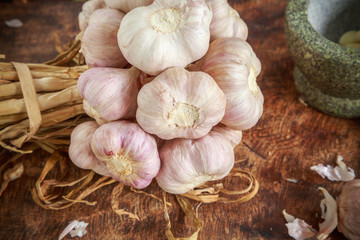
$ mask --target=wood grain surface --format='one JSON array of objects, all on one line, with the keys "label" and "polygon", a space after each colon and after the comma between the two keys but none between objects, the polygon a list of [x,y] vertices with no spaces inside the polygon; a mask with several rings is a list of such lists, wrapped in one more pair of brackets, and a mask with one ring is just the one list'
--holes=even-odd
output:
[{"label": "wood grain surface", "polygon": [[[251,129],[243,132],[243,141],[236,149],[236,160],[246,159],[236,166],[251,171],[260,183],[259,193],[251,201],[240,204],[223,204],[219,203],[203,204],[197,212],[203,226],[198,239],[289,239],[282,212],[284,208],[291,214],[318,228],[318,223],[322,222],[319,204],[323,197],[318,187],[324,187],[335,197],[340,193],[343,183],[332,182],[322,178],[309,168],[319,163],[334,165],[338,155],[342,155],[346,164],[354,169],[357,177],[360,173],[360,119],[344,119],[328,116],[302,104],[298,101],[299,95],[295,89],[292,76],[294,64],[289,55],[284,36],[284,12],[286,5],[286,0],[234,0],[230,3],[240,14],[249,27],[249,41],[262,63],[262,71],[258,83],[265,98],[264,113],[257,125]],[[69,222],[75,219],[88,222],[87,233],[82,239],[165,239],[165,223],[162,203],[140,194],[135,194],[126,188],[122,196],[121,207],[136,213],[141,221],[118,216],[112,211],[110,197],[114,185],[110,185],[89,196],[86,200],[98,202],[95,206],[75,205],[67,209],[59,211],[45,210],[35,204],[30,193],[48,156],[44,151],[37,151],[33,154],[24,156],[25,174],[18,180],[11,183],[0,199],[0,239],[56,239]],[[69,1],[29,1],[18,1],[0,4],[0,54],[5,54],[7,58],[0,61],[43,62],[56,56],[54,33],[59,35],[63,43],[69,41],[75,37],[78,31],[77,18],[82,3]],[[169,211],[175,236],[187,236],[192,230],[185,225],[188,221],[172,196],[167,197],[173,204]],[[22,28],[7,28],[3,22],[12,18],[17,18],[25,22]],[[234,178],[226,178],[223,182],[228,188],[235,189],[244,185],[241,180]],[[68,163],[69,173],[79,177],[87,172],[78,169]],[[161,197],[161,190],[153,183],[145,190]],[[1,163],[10,157],[10,152],[1,149],[0,159]],[[330,239],[346,239],[336,230],[330,235]],[[287,181],[288,178],[297,179],[297,183]],[[68,236],[64,239],[72,239]]]}]

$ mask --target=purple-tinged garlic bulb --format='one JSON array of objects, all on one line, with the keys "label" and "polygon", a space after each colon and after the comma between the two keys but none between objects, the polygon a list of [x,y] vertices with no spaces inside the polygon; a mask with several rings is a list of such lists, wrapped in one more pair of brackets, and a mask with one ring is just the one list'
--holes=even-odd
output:
[{"label": "purple-tinged garlic bulb", "polygon": [[167,140],[177,138],[189,138],[194,139],[199,138],[207,134],[213,126],[220,122],[224,114],[226,99],[224,94],[210,75],[202,72],[190,72],[182,68],[178,67],[168,69],[156,77],[149,83],[143,86],[139,92],[137,101],[138,107],[136,114],[136,118],[138,123],[146,132],[157,135],[159,137]]},{"label": "purple-tinged garlic bulb", "polygon": [[98,158],[105,163],[112,178],[126,185],[139,189],[147,187],[151,183],[152,179],[156,176],[160,168],[160,160],[155,139],[140,128],[138,124],[127,121],[117,121],[101,125],[95,132],[92,138],[91,145],[93,151],[97,158]]},{"label": "purple-tinged garlic bulb", "polygon": [[107,122],[118,120],[123,118],[126,119],[134,118],[135,116],[137,104],[137,95],[138,91],[137,86],[137,78],[139,77],[140,71],[134,67],[129,69],[107,68],[91,68],[80,75],[77,85],[78,91],[83,98],[83,106],[85,111],[88,115],[96,120],[99,125],[101,125]]},{"label": "purple-tinged garlic bulb", "polygon": [[214,127],[213,127],[211,131],[217,132],[221,134],[227,138],[229,140],[233,147],[235,147],[241,142],[242,138],[242,131],[232,129],[222,124],[219,124]]},{"label": "purple-tinged garlic bulb", "polygon": [[231,128],[238,130],[245,130],[254,126],[258,121],[262,115],[263,109],[264,98],[259,87],[256,82],[256,78],[259,74],[261,69],[261,64],[259,60],[248,43],[238,38],[219,38],[212,42],[207,53],[196,65],[192,66],[192,69],[203,71],[211,75],[226,95],[226,109],[224,117],[221,122]]},{"label": "purple-tinged garlic bulb", "polygon": [[105,0],[106,6],[108,6],[110,8],[117,9],[123,12],[123,13],[127,13],[133,9],[142,6],[147,6],[151,4],[155,0]]},{"label": "purple-tinged garlic bulb", "polygon": [[104,0],[88,0],[90,1],[86,1],[82,6],[82,10],[79,15],[78,17],[79,23],[79,27],[81,31],[83,31],[87,28],[90,15],[96,10],[99,9],[104,8],[105,6]]},{"label": "purple-tinged garlic bulb", "polygon": [[91,139],[95,130],[100,126],[94,121],[89,121],[80,124],[74,128],[71,134],[70,144],[69,149],[69,156],[72,162],[78,167],[84,169],[90,169],[99,174],[105,176],[109,176],[109,174],[105,164],[98,159],[94,154],[91,149]]},{"label": "purple-tinged garlic bulb", "polygon": [[227,37],[236,37],[242,40],[246,40],[248,36],[248,28],[245,22],[241,19],[239,14],[236,10],[232,8],[226,0],[207,0],[210,4],[213,16],[210,26],[210,36],[212,41],[218,38]]},{"label": "purple-tinged garlic bulb", "polygon": [[185,67],[189,64],[203,57],[207,51],[209,46],[210,32],[209,27],[212,15],[206,3],[202,0],[181,0],[177,1],[169,0],[155,0],[151,5],[136,8],[126,14],[121,23],[118,35],[118,43],[122,53],[128,62],[147,74],[155,76],[170,67]]},{"label": "purple-tinged garlic bulb", "polygon": [[338,225],[337,227],[339,231],[345,235],[348,239],[353,240],[360,240],[360,183],[360,179],[355,179],[349,182],[348,182],[343,186],[342,191],[340,195],[337,199],[338,209]]},{"label": "purple-tinged garlic bulb", "polygon": [[117,33],[124,15],[123,13],[117,10],[113,9],[99,9],[92,13],[89,19],[89,25],[85,30],[83,35],[82,40],[81,50],[84,55],[86,63],[90,67],[115,67],[119,68],[124,67],[127,63],[121,52],[117,43]]},{"label": "purple-tinged garlic bulb", "polygon": [[212,181],[222,179],[230,172],[234,164],[234,152],[231,143],[223,136],[219,133],[211,131],[210,133],[203,137],[195,140],[185,139],[175,139],[166,142],[160,150],[161,168],[156,178],[157,182],[161,188],[167,192],[174,194],[183,194],[208,181]]}]

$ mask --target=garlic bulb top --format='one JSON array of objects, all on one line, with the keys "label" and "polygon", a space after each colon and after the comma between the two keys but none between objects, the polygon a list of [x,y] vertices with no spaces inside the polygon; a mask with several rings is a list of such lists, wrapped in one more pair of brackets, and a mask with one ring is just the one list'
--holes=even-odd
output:
[{"label": "garlic bulb top", "polygon": [[227,139],[219,133],[211,131],[210,133],[203,137],[195,140],[185,139],[175,139],[166,142],[160,150],[161,168],[156,178],[158,185],[167,192],[174,194],[183,194],[208,181],[218,180],[224,178],[230,171],[234,164],[234,154],[233,147]]},{"label": "garlic bulb top", "polygon": [[211,12],[203,0],[181,0],[177,1],[169,0],[156,0],[150,5],[136,8],[126,14],[121,23],[118,35],[118,43],[125,58],[133,65],[150,75],[157,75],[167,68],[176,66],[183,67],[203,57],[208,49],[210,36],[209,27],[212,16]]},{"label": "garlic bulb top", "polygon": [[79,14],[78,19],[79,23],[79,27],[81,31],[84,31],[88,25],[89,18],[92,13],[96,10],[102,8],[106,7],[105,6],[104,0],[88,0],[90,1],[86,1],[82,6],[82,10]]},{"label": "garlic bulb top", "polygon": [[136,114],[137,121],[142,128],[149,133],[154,134],[163,139],[184,138],[189,138],[194,139],[199,138],[207,134],[213,126],[220,122],[224,114],[226,99],[224,94],[213,79],[208,74],[201,72],[190,72],[182,68],[179,67],[175,68],[169,68],[141,88],[138,95],[138,108]]},{"label": "garlic bulb top", "polygon": [[124,14],[118,10],[112,9],[99,9],[92,13],[89,19],[89,25],[85,30],[83,35],[82,40],[81,50],[84,55],[86,63],[90,67],[124,67],[127,63],[126,59],[123,56],[117,43],[117,32]]},{"label": "garlic bulb top", "polygon": [[126,185],[139,189],[144,188],[150,184],[152,180],[157,174],[160,168],[160,161],[155,139],[150,135],[145,132],[135,123],[127,121],[117,121],[102,125],[95,131],[91,141],[91,147],[96,157],[105,163],[109,171],[111,177],[116,180],[121,182]]},{"label": "garlic bulb top", "polygon": [[141,72],[137,69],[133,67],[130,69],[106,68],[93,68],[89,69],[80,75],[77,85],[78,91],[84,99],[84,109],[87,114],[95,119],[100,126],[105,123],[123,118],[134,118],[137,106],[136,100],[138,91],[137,88],[137,79],[140,73]]},{"label": "garlic bulb top", "polygon": [[360,179],[355,179],[346,183],[344,186],[340,195],[337,199],[338,207],[338,230],[345,235],[348,239],[353,240],[360,240],[360,220],[359,216],[360,212]]},{"label": "garlic bulb top", "polygon": [[211,40],[212,41],[218,38],[225,37],[236,37],[246,41],[248,34],[248,29],[246,23],[241,19],[239,14],[236,10],[232,8],[226,0],[207,0],[210,5],[212,10],[213,16],[210,26],[210,30]]},{"label": "garlic bulb top", "polygon": [[127,13],[133,9],[142,6],[146,6],[151,4],[154,0],[105,0],[106,6],[108,6],[110,8],[117,9],[125,13]]},{"label": "garlic bulb top", "polygon": [[94,121],[89,121],[80,124],[74,128],[71,134],[70,144],[69,149],[69,156],[73,163],[78,167],[84,169],[90,169],[101,175],[109,176],[109,174],[105,164],[98,159],[94,154],[91,149],[91,139],[95,130],[100,126]]},{"label": "garlic bulb top", "polygon": [[211,75],[226,95],[227,101],[225,114],[222,123],[234,129],[241,130],[245,130],[254,126],[262,115],[264,98],[256,82],[256,78],[260,72],[261,68],[261,64],[259,60],[248,43],[238,38],[233,37],[231,38],[219,38],[212,42],[207,53],[193,68],[201,70]]}]

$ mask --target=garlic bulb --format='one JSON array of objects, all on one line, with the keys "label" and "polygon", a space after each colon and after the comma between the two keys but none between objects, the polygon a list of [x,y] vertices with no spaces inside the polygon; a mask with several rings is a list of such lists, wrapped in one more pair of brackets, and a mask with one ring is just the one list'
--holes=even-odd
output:
[{"label": "garlic bulb", "polygon": [[150,5],[136,8],[126,14],[121,23],[118,35],[118,43],[125,58],[133,65],[150,75],[157,75],[164,70],[168,68],[177,66],[184,67],[192,62],[197,60],[204,56],[208,49],[210,36],[209,27],[212,16],[211,12],[203,0],[181,0],[177,1],[169,0],[156,0]]},{"label": "garlic bulb", "polygon": [[83,106],[85,111],[88,115],[96,120],[99,125],[101,125],[105,123],[123,118],[127,118],[127,119],[135,117],[137,93],[137,79],[140,73],[141,72],[137,69],[133,67],[129,69],[107,68],[93,68],[89,69],[80,75],[77,85],[78,91],[83,98]]},{"label": "garlic bulb", "polygon": [[78,17],[79,23],[79,27],[81,31],[83,31],[87,28],[90,15],[96,10],[99,9],[104,8],[105,6],[104,0],[88,0],[90,1],[86,1],[82,6],[82,10],[79,15]]},{"label": "garlic bulb", "polygon": [[151,4],[154,0],[105,0],[106,5],[110,8],[117,9],[125,13],[127,13],[133,9],[142,6],[146,6]]},{"label": "garlic bulb", "polygon": [[338,207],[338,230],[345,235],[348,239],[353,240],[360,240],[360,216],[359,218],[360,210],[360,179],[356,179],[352,181],[345,184],[340,195],[337,199]]},{"label": "garlic bulb", "polygon": [[176,139],[166,142],[160,150],[161,168],[156,178],[157,182],[162,189],[173,194],[183,194],[208,181],[218,180],[224,178],[230,171],[234,164],[234,153],[232,145],[230,143],[225,137],[218,133],[212,131],[204,137],[195,140],[185,139]]},{"label": "garlic bulb", "polygon": [[80,124],[74,128],[71,134],[70,144],[69,149],[69,156],[72,162],[78,167],[84,169],[90,169],[101,175],[109,176],[109,174],[105,164],[98,159],[94,154],[91,149],[91,139],[95,130],[100,126],[94,121],[89,121]]},{"label": "garlic bulb", "polygon": [[137,101],[138,107],[136,114],[137,123],[148,133],[154,134],[163,139],[184,138],[189,138],[194,139],[199,138],[207,134],[211,128],[221,121],[225,110],[226,98],[224,94],[213,79],[208,74],[201,72],[190,72],[182,68],[178,67],[168,69],[156,77],[149,83],[143,86],[139,92]]},{"label": "garlic bulb", "polygon": [[94,133],[91,143],[91,147],[94,153],[99,159],[105,163],[112,178],[123,183],[124,184],[138,189],[147,187],[151,183],[152,179],[156,176],[160,168],[160,161],[155,139],[144,131],[135,123],[127,121],[117,121],[101,125]]},{"label": "garlic bulb", "polygon": [[261,68],[261,64],[259,60],[248,43],[238,38],[219,38],[212,42],[206,55],[192,68],[200,70],[205,72],[212,76],[225,94],[227,99],[225,115],[221,122],[229,127],[238,130],[245,130],[254,126],[262,115],[264,98],[256,82],[256,78],[260,72]]},{"label": "garlic bulb", "polygon": [[221,134],[229,140],[233,147],[235,147],[241,142],[242,138],[242,131],[232,129],[222,124],[219,124],[212,128],[212,131],[217,132]]},{"label": "garlic bulb", "polygon": [[246,23],[241,19],[239,14],[236,10],[232,8],[226,0],[208,0],[212,10],[213,16],[210,26],[210,31],[211,41],[212,41],[218,38],[225,37],[236,37],[246,41],[248,34],[248,29]]},{"label": "garlic bulb", "polygon": [[124,67],[127,63],[121,52],[117,43],[117,32],[124,14],[117,10],[113,9],[99,9],[92,13],[89,19],[89,26],[85,29],[84,34],[82,38],[82,42],[81,49],[84,55],[86,63],[90,67]]}]

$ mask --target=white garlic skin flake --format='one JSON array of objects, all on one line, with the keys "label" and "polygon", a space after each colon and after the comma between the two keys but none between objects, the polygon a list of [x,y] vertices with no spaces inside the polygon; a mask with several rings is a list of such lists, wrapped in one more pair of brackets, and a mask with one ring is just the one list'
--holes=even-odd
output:
[{"label": "white garlic skin flake", "polygon": [[105,0],[106,6],[110,8],[117,9],[123,12],[123,13],[127,13],[133,9],[142,6],[146,6],[151,4],[155,0]]},{"label": "white garlic skin flake", "polygon": [[115,121],[101,126],[95,131],[91,141],[91,147],[96,157],[105,163],[112,178],[126,185],[139,189],[147,187],[151,183],[152,179],[156,176],[160,168],[160,160],[155,139],[140,128],[138,124],[127,121]]},{"label": "white garlic skin flake", "polygon": [[120,68],[125,66],[127,62],[120,50],[120,49],[117,43],[117,33],[121,22],[124,16],[123,12],[113,9],[99,9],[93,12],[90,17],[88,25],[84,32],[82,39],[81,51],[84,55],[86,63],[90,67],[115,67]]},{"label": "white garlic skin flake", "polygon": [[189,138],[194,139],[199,138],[207,134],[211,128],[221,121],[225,111],[226,98],[224,94],[210,75],[202,72],[190,72],[182,68],[171,68],[163,72],[141,88],[138,95],[138,106],[136,114],[136,118],[138,123],[146,132],[157,135],[159,137],[167,140],[175,138]]},{"label": "white garlic skin flake", "polygon": [[234,164],[234,153],[232,145],[225,137],[218,133],[212,131],[204,137],[195,140],[185,139],[176,139],[165,142],[160,151],[161,164],[161,168],[156,178],[158,185],[167,192],[174,194],[183,194],[208,181],[218,180],[224,178],[230,171]]},{"label": "white garlic skin flake", "polygon": [[94,121],[89,121],[80,124],[74,128],[71,134],[70,144],[69,149],[69,156],[72,162],[78,167],[84,169],[90,169],[101,175],[109,176],[107,169],[105,164],[98,159],[94,154],[91,149],[91,139],[95,130],[100,126]]},{"label": "white garlic skin flake", "polygon": [[263,112],[263,108],[264,98],[260,89],[256,82],[256,78],[259,74],[261,70],[261,64],[259,60],[248,43],[238,38],[219,38],[212,42],[206,55],[195,65],[191,68],[203,71],[211,75],[226,95],[227,100],[224,118],[221,122],[227,126],[237,130],[245,130],[254,126],[260,118]]},{"label": "white garlic skin flake", "polygon": [[150,5],[136,8],[126,14],[121,23],[118,35],[118,44],[124,56],[131,64],[150,75],[156,75],[168,68],[173,67],[184,67],[204,56],[209,46],[210,34],[209,27],[212,16],[212,14],[205,2],[201,0],[181,0],[177,1],[169,0],[156,0]]},{"label": "white garlic skin flake", "polygon": [[78,92],[84,99],[84,109],[87,114],[92,117],[101,125],[107,122],[118,120],[123,118],[126,119],[134,118],[137,105],[137,79],[140,73],[139,69],[133,68],[128,69],[108,68],[91,68],[80,75],[77,85]]}]

